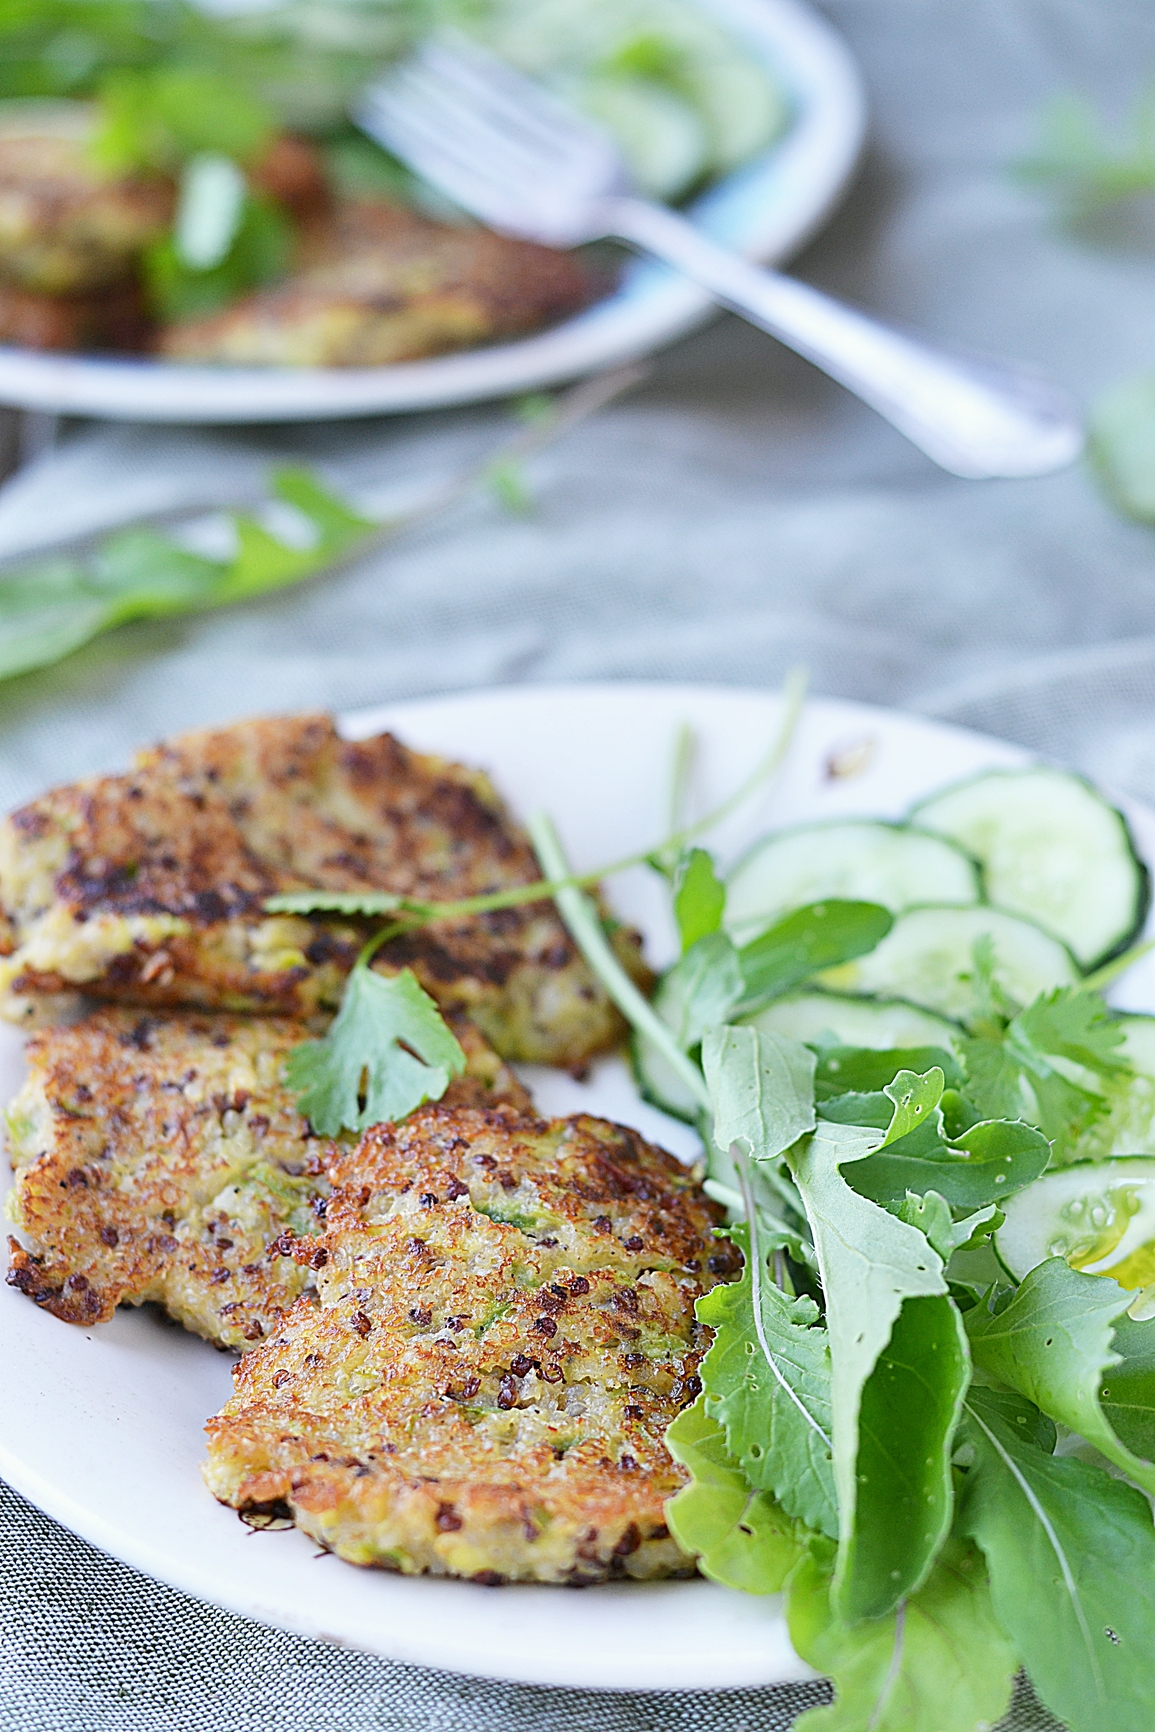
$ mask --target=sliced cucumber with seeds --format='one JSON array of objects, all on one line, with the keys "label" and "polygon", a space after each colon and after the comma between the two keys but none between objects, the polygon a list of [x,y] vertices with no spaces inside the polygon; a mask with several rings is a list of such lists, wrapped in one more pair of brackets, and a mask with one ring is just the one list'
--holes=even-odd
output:
[{"label": "sliced cucumber with seeds", "polygon": [[749,940],[788,910],[828,898],[849,898],[876,902],[896,913],[916,904],[974,904],[982,898],[978,864],[953,843],[909,827],[875,820],[845,820],[800,826],[762,839],[735,865],[728,877],[725,925],[739,943]]},{"label": "sliced cucumber with seeds", "polygon": [[902,1000],[865,999],[818,992],[802,992],[783,997],[748,1020],[753,1027],[815,1045],[832,1044],[878,1050],[932,1046],[953,1050],[962,1032],[958,1025]]},{"label": "sliced cucumber with seeds", "polygon": [[1155,1282],[1155,1160],[1138,1155],[1102,1162],[1086,1162],[1047,1173],[1005,1203],[1005,1221],[995,1234],[995,1249],[1002,1263],[1017,1281],[1049,1257],[1063,1256],[1073,1267],[1087,1273],[1109,1275],[1127,1289],[1141,1289]]},{"label": "sliced cucumber with seeds", "polygon": [[920,802],[910,814],[915,825],[955,841],[981,862],[986,899],[1002,908],[1025,915],[1063,940],[1086,971],[1127,946],[1141,928],[1149,906],[1149,873],[1138,857],[1124,816],[1080,777],[1044,765],[1018,771],[990,771]]},{"label": "sliced cucumber with seeds", "polygon": [[1039,927],[1003,910],[987,907],[930,906],[912,909],[898,916],[889,934],[868,955],[824,972],[818,982],[829,990],[875,997],[901,997],[937,1014],[967,1023],[982,1009],[976,981],[975,945],[988,938],[993,948],[993,978],[1016,1003],[1027,1005],[1041,992],[1079,982],[1080,972],[1065,945]]}]

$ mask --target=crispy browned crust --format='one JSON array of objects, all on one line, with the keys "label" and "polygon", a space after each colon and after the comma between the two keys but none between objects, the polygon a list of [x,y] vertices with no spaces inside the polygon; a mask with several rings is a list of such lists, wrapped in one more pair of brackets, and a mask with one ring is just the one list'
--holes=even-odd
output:
[{"label": "crispy browned crust", "polygon": [[287,283],[249,296],[217,315],[171,326],[161,333],[159,351],[176,360],[258,365],[373,366],[414,359],[452,349],[520,335],[573,313],[592,298],[595,286],[587,269],[575,255],[496,235],[483,228],[443,225],[404,207],[374,202],[341,203],[332,217],[314,226],[305,238],[301,266]]},{"label": "crispy browned crust", "polygon": [[118,285],[85,295],[61,296],[37,292],[0,282],[0,342],[39,351],[106,350],[130,352],[145,348],[151,327],[138,286],[134,284]]},{"label": "crispy browned crust", "polygon": [[461,1111],[442,1106],[423,1108],[399,1127],[379,1126],[334,1162],[325,1230],[301,1242],[295,1255],[316,1270],[317,1294],[300,1300],[275,1335],[235,1368],[236,1394],[209,1426],[208,1484],[218,1498],[241,1510],[285,1509],[310,1536],[354,1563],[473,1577],[583,1583],[618,1575],[652,1577],[691,1569],[665,1529],[663,1502],[685,1479],[662,1443],[666,1425],[700,1388],[696,1372],[709,1335],[694,1319],[694,1300],[729,1263],[730,1247],[712,1240],[713,1208],[684,1167],[631,1131],[596,1119],[538,1120],[504,1109]]},{"label": "crispy browned crust", "polygon": [[175,193],[172,183],[164,179],[114,178],[102,175],[90,160],[83,125],[76,126],[67,115],[61,128],[52,117],[56,110],[45,107],[43,123],[31,120],[22,128],[10,120],[0,128],[0,277],[12,286],[36,293],[74,297],[128,283],[143,247],[160,236],[171,219]]},{"label": "crispy browned crust", "polygon": [[[29,1080],[9,1111],[11,1152],[17,1173],[10,1214],[27,1243],[12,1242],[8,1282],[62,1320],[86,1324],[106,1321],[119,1304],[154,1300],[192,1330],[221,1345],[245,1348],[273,1328],[305,1286],[310,1272],[281,1249],[285,1232],[303,1234],[323,1215],[336,1143],[313,1135],[281,1079],[282,1059],[310,1031],[292,1020],[180,1013],[153,1015],[108,1006],[73,1026],[46,1029],[28,1042]],[[467,1052],[468,1072],[451,1085],[449,1099],[461,1106],[507,1101],[529,1108],[526,1091],[463,1017],[454,1028]]]},{"label": "crispy browned crust", "polygon": [[[366,931],[364,922],[265,915],[264,900],[276,892],[313,887],[337,891],[384,890],[431,900],[451,900],[532,882],[540,876],[530,843],[482,772],[410,751],[389,734],[355,743],[340,739],[328,715],[266,718],[180,737],[141,755],[135,772],[58,788],[11,815],[0,829],[0,906],[14,929],[15,949],[0,969],[10,994],[54,993],[74,985],[95,996],[160,1007],[186,1005],[309,1015],[335,1006]],[[424,928],[385,947],[378,963],[387,970],[409,965],[442,1005],[467,1011],[503,1057],[576,1066],[620,1039],[623,1025],[548,901]],[[627,966],[644,979],[636,935],[618,932],[616,940]]]}]

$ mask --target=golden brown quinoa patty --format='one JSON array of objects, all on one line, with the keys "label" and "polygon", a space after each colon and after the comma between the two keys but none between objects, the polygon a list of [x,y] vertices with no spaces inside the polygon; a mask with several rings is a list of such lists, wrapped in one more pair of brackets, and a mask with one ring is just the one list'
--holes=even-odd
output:
[{"label": "golden brown quinoa patty", "polygon": [[689,1171],[632,1131],[591,1117],[544,1121],[507,1109],[455,1110],[442,1104],[421,1109],[399,1127],[379,1126],[336,1160],[324,1232],[302,1241],[295,1254],[316,1271],[317,1293],[299,1300],[276,1334],[235,1367],[236,1393],[210,1425],[206,1482],[220,1500],[261,1517],[287,1512],[312,1538],[354,1563],[475,1578],[581,1584],[620,1575],[647,1579],[693,1569],[667,1532],[662,1505],[685,1479],[662,1442],[666,1425],[698,1392],[697,1368],[709,1334],[694,1318],[694,1301],[735,1254],[710,1236],[715,1214]]},{"label": "golden brown quinoa patty", "polygon": [[[155,1006],[188,1006],[307,1015],[335,1007],[366,930],[364,923],[265,914],[265,899],[285,890],[389,891],[431,900],[453,900],[533,882],[541,876],[530,843],[483,772],[410,750],[388,733],[355,743],[340,738],[331,716],[310,714],[255,720],[181,736],[140,754],[131,774],[96,778],[50,791],[0,824],[0,988],[11,1015],[35,1009],[35,997],[77,987],[92,996]],[[442,1006],[465,1010],[504,1058],[577,1066],[622,1037],[621,1019],[581,958],[550,902],[544,902],[429,927],[389,944],[378,957],[386,971],[409,965]],[[636,935],[619,932],[615,941],[628,967],[644,977]]]},{"label": "golden brown quinoa patty", "polygon": [[[75,1025],[42,1030],[28,1042],[29,1078],[8,1112],[10,1150],[17,1177],[8,1212],[28,1244],[12,1242],[8,1282],[61,1319],[84,1324],[107,1321],[119,1304],[156,1301],[188,1328],[218,1344],[244,1349],[273,1329],[310,1279],[310,1270],[277,1248],[284,1232],[306,1233],[321,1219],[330,1187],[325,1173],[339,1145],[313,1135],[280,1078],[283,1055],[309,1032],[293,1020],[175,1012],[150,1015],[108,1006]],[[509,1101],[528,1108],[527,1093],[463,1017],[454,1028],[467,1053],[468,1071],[451,1084],[450,1099],[462,1105]]]},{"label": "golden brown quinoa patty", "polygon": [[365,201],[340,204],[333,216],[306,233],[300,266],[286,283],[251,294],[218,314],[166,327],[159,337],[159,351],[172,360],[261,366],[379,366],[520,335],[575,312],[593,297],[593,281],[579,257],[495,234],[485,228],[444,225],[401,206]]}]

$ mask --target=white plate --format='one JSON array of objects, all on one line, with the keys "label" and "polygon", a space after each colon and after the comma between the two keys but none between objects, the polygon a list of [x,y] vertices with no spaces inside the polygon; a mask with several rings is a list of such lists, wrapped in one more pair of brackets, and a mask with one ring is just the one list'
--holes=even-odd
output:
[{"label": "white plate", "polygon": [[[749,1598],[707,1583],[617,1584],[574,1593],[546,1587],[489,1589],[458,1581],[404,1578],[345,1565],[293,1531],[254,1534],[208,1496],[200,1480],[201,1425],[230,1393],[229,1359],[145,1312],[124,1310],[109,1325],[87,1330],[61,1323],[6,1287],[0,1293],[0,1474],[41,1508],[89,1540],[152,1576],[262,1622],[408,1662],[524,1682],[624,1688],[727,1687],[774,1683],[809,1675],[790,1648],[778,1599]],[[700,742],[697,799],[711,803],[735,786],[761,755],[774,730],[777,700],[765,694],[696,686],[606,684],[509,690],[388,706],[348,718],[347,731],[362,734],[392,726],[409,743],[488,766],[521,813],[547,807],[558,819],[575,863],[586,869],[652,843],[661,836],[672,741],[679,724],[690,721]],[[776,785],[714,838],[730,855],[769,825],[853,813],[899,815],[915,797],[982,767],[1023,763],[1024,752],[974,734],[862,705],[816,701],[807,707],[785,770]],[[610,1060],[583,1086],[558,1072],[533,1073],[539,1104],[546,1111],[589,1110],[624,1120],[689,1155],[693,1135],[640,1102],[621,1063]],[[669,951],[661,898],[651,875],[638,872],[613,881],[614,905]],[[10,1096],[20,1074],[20,1037],[5,1029],[0,1032],[0,1100]],[[858,776],[830,779],[830,756],[871,742],[870,761]],[[1155,1007],[1155,970],[1140,964],[1129,977],[1128,1004]],[[1130,809],[1141,847],[1155,858],[1155,813]]]},{"label": "white plate", "polygon": [[[710,317],[714,305],[706,294],[667,268],[640,262],[627,268],[618,291],[569,321],[523,340],[428,360],[372,369],[224,369],[139,360],[48,354],[0,347],[0,404],[54,413],[161,422],[266,422],[338,418],[416,410],[526,392],[632,360],[686,333]],[[794,115],[789,130],[764,156],[721,181],[692,206],[692,218],[718,240],[765,263],[782,263],[815,231],[846,185],[861,146],[865,122],[864,90],[856,67],[839,35],[800,0],[702,0],[767,62],[788,93]]]}]

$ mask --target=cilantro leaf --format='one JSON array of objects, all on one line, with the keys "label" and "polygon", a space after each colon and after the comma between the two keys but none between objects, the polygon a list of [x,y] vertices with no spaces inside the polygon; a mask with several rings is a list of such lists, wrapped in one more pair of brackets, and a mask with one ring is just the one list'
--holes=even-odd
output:
[{"label": "cilantro leaf", "polygon": [[693,848],[682,857],[675,872],[673,900],[673,908],[684,954],[699,940],[717,931],[721,925],[726,899],[726,888],[718,878],[710,854],[702,848]]},{"label": "cilantro leaf", "polygon": [[878,1133],[824,1122],[792,1155],[791,1164],[811,1227],[824,1292],[831,1351],[833,1463],[840,1516],[840,1543],[834,1595],[840,1617],[882,1617],[923,1581],[950,1525],[953,1502],[949,1447],[969,1375],[969,1358],[959,1316],[948,1296],[942,1261],[921,1232],[851,1189],[839,1172],[841,1164],[861,1161],[879,1144]]},{"label": "cilantro leaf", "polygon": [[967,1313],[966,1326],[976,1364],[1038,1406],[1045,1414],[1083,1437],[1145,1489],[1155,1494],[1155,1462],[1135,1456],[1115,1431],[1102,1401],[1111,1399],[1111,1379],[1116,1368],[1124,1366],[1122,1386],[1114,1391],[1126,1399],[1125,1429],[1132,1436],[1137,1430],[1149,1441],[1155,1419],[1155,1378],[1150,1361],[1155,1350],[1155,1322],[1133,1324],[1126,1342],[1134,1351],[1129,1369],[1113,1345],[1114,1329],[1135,1297],[1109,1278],[1082,1274],[1056,1256],[1032,1269],[1005,1308],[994,1314],[983,1304]]},{"label": "cilantro leaf", "polygon": [[172,172],[197,153],[215,152],[244,164],[257,158],[271,144],[276,124],[271,110],[242,83],[215,71],[179,66],[158,66],[145,69],[125,68],[112,73],[102,82],[99,99],[101,125],[92,147],[96,160],[111,174],[120,176],[146,171]]},{"label": "cilantro leaf", "polygon": [[1020,1652],[1038,1697],[1074,1732],[1149,1732],[1151,1721],[1150,1655],[1155,1651],[1155,1534],[1150,1506],[1141,1492],[1080,1459],[1048,1455],[1031,1437],[1036,1411],[1027,1403],[976,1386],[968,1396],[966,1433],[976,1455],[969,1475],[962,1522],[985,1554],[996,1614]]},{"label": "cilantro leaf", "polygon": [[738,951],[745,987],[742,1014],[749,1014],[824,969],[845,963],[873,950],[893,925],[893,915],[879,905],[861,901],[830,899],[795,910]]},{"label": "cilantro leaf", "polygon": [[773,1283],[760,1281],[761,1327],[756,1323],[748,1229],[738,1225],[730,1231],[745,1251],[745,1267],[738,1282],[719,1285],[697,1301],[696,1316],[715,1330],[715,1338],[700,1368],[707,1414],[723,1427],[728,1451],[752,1488],[771,1493],[786,1513],[835,1538],[838,1532],[838,1517],[831,1462],[830,1351],[817,1307],[809,1297],[789,1298]]},{"label": "cilantro leaf", "polygon": [[466,1062],[462,1049],[442,1019],[436,1005],[407,968],[392,978],[358,965],[349,976],[338,1015],[323,1038],[294,1047],[285,1060],[285,1077],[298,1099],[299,1108],[320,1134],[334,1136],[342,1129],[361,1131],[376,1123],[399,1120],[424,1102],[441,1098],[452,1076],[463,1073]]},{"label": "cilantro leaf", "polygon": [[666,1430],[665,1441],[671,1455],[691,1472],[691,1482],[666,1503],[665,1514],[671,1533],[685,1551],[697,1555],[699,1570],[710,1579],[752,1594],[777,1593],[803,1552],[798,1528],[765,1493],[753,1490],[728,1453],[723,1427],[707,1414],[702,1396],[680,1413]]},{"label": "cilantro leaf", "polygon": [[983,1560],[974,1547],[952,1538],[945,1546],[925,1584],[894,1613],[851,1626],[839,1620],[832,1603],[829,1575],[811,1552],[790,1580],[788,1610],[790,1638],[800,1656],[833,1680],[837,1694],[833,1705],[810,1710],[795,1721],[794,1732],[970,1732],[1001,1720],[1011,1696],[1018,1658],[994,1614]]},{"label": "cilantro leaf", "polygon": [[984,1118],[1024,1118],[1038,1126],[1052,1144],[1056,1159],[1069,1158],[1080,1136],[1109,1109],[1113,1087],[1130,1072],[1122,1051],[1123,1028],[1111,1019],[1099,993],[1068,986],[1043,994],[1013,1017],[1001,1034],[985,1034],[962,1041],[962,1050],[967,1079],[966,1092]]},{"label": "cilantro leaf", "polygon": [[138,527],[110,534],[88,557],[56,558],[38,565],[0,572],[0,680],[56,662],[100,634],[129,621],[193,613],[238,602],[308,578],[379,531],[381,527],[353,513],[302,469],[285,469],[272,476],[272,493],[301,512],[317,532],[315,544],[307,549],[285,546],[247,516],[233,518],[239,544],[233,559],[222,561],[196,555],[149,527]]}]

